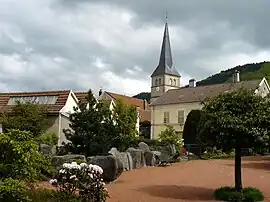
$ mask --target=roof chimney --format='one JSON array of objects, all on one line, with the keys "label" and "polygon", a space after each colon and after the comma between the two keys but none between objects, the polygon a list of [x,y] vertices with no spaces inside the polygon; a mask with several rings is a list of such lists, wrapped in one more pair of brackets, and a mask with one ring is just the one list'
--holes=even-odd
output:
[{"label": "roof chimney", "polygon": [[99,91],[99,95],[100,97],[102,93],[102,89],[100,89]]},{"label": "roof chimney", "polygon": [[192,88],[196,87],[196,80],[194,79],[190,79],[189,82],[189,87],[194,87]]},{"label": "roof chimney", "polygon": [[143,104],[144,110],[147,110],[148,106],[147,100],[145,98],[144,101],[144,106]]},{"label": "roof chimney", "polygon": [[237,69],[233,74],[233,83],[237,83],[240,82],[240,73]]}]

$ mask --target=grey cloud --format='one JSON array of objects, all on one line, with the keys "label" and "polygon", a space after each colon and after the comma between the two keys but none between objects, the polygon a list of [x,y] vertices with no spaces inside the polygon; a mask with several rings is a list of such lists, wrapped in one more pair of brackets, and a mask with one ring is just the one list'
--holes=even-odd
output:
[{"label": "grey cloud", "polygon": [[[108,48],[90,37],[90,30],[75,30],[79,27],[73,27],[72,23],[60,24],[59,18],[63,18],[67,15],[72,18],[86,11],[93,4],[113,5],[111,9],[119,7],[134,13],[138,16],[133,19],[132,24],[135,31],[151,25],[163,27],[165,11],[168,11],[170,32],[172,33],[174,27],[181,27],[196,35],[196,44],[188,50],[182,47],[182,42],[172,37],[171,41],[174,61],[179,71],[186,75],[200,79],[221,70],[219,66],[215,71],[197,62],[201,60],[210,60],[236,52],[248,52],[243,44],[249,44],[253,46],[250,51],[269,50],[270,42],[269,29],[266,22],[270,15],[266,9],[270,7],[270,0],[254,1],[250,0],[226,1],[206,0],[202,1],[189,1],[169,0],[165,1],[147,0],[139,0],[135,1],[129,0],[49,0],[53,3],[39,11],[43,14],[38,16],[38,9],[42,9],[43,3],[39,7],[31,6],[31,1],[27,0],[23,8],[15,7],[19,10],[2,13],[0,11],[0,55],[11,55],[15,53],[21,55],[21,59],[32,64],[35,70],[15,78],[11,76],[1,77],[0,83],[10,83],[10,89],[29,89],[33,90],[55,88],[67,89],[68,88],[85,90],[87,85],[76,79],[76,75],[89,75],[89,87],[97,88],[101,85],[109,85],[108,82],[100,80],[99,76],[103,71],[92,64],[96,57],[102,58],[104,62],[111,66],[107,67],[116,74],[124,78],[128,75],[124,69],[132,69],[137,65],[144,71],[134,75],[134,79],[146,81],[151,73],[157,66],[163,31],[155,33],[161,40],[154,46],[145,51],[145,43],[131,44],[135,47]],[[1,22],[17,27],[25,43],[16,43],[7,33],[1,32]],[[239,46],[234,50],[224,50],[223,46],[233,41],[241,42],[243,47]],[[76,38],[78,31],[86,31],[87,38]],[[65,59],[64,63],[58,64],[51,62],[56,57]],[[124,32],[121,36],[125,42],[129,40],[129,36]],[[97,20],[96,24],[91,24],[94,30],[99,23]],[[80,26],[89,26],[85,17],[85,25]],[[51,72],[54,66],[56,72]],[[26,51],[29,47],[32,51]]]},{"label": "grey cloud", "polygon": [[[263,38],[261,35],[270,31],[267,25],[267,22],[270,17],[268,10],[270,6],[270,0],[264,0],[257,1],[247,0],[241,0],[235,1],[231,0],[225,1],[208,0],[200,1],[185,1],[169,0],[165,1],[147,0],[128,1],[126,0],[116,0],[112,1],[106,0],[61,0],[62,5],[74,7],[77,4],[86,4],[90,2],[95,3],[99,3],[101,2],[113,4],[123,7],[125,7],[137,13],[138,17],[142,22],[153,23],[163,23],[165,12],[168,12],[169,20],[170,23],[176,25],[181,25],[197,31],[203,29],[209,25],[218,24],[222,22],[228,22],[230,26],[228,31],[234,32],[239,31],[242,38],[243,38],[256,45],[264,47],[269,47],[270,43],[270,37],[266,33]],[[215,36],[220,34],[219,30],[215,30],[216,32]]]}]

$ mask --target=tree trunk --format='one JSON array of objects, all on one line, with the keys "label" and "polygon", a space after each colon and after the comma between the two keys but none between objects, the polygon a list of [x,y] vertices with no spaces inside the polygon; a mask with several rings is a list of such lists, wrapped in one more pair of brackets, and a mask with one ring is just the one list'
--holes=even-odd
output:
[{"label": "tree trunk", "polygon": [[236,147],[235,150],[235,188],[237,192],[240,192],[242,189],[242,181],[241,164],[241,149],[240,147]]}]

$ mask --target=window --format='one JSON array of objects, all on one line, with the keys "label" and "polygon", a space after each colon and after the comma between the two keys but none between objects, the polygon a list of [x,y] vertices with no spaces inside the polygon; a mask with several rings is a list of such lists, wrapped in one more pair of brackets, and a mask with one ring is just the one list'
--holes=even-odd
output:
[{"label": "window", "polygon": [[159,78],[159,85],[161,85],[161,78]]},{"label": "window", "polygon": [[178,122],[180,125],[184,125],[184,112],[185,111],[181,110],[179,111],[178,112]]},{"label": "window", "polygon": [[164,112],[164,123],[169,123],[170,122],[169,117],[170,119],[169,115],[169,112]]},{"label": "window", "polygon": [[8,102],[8,105],[15,105],[17,101],[21,102],[22,103],[31,102],[29,103],[42,104],[55,104],[57,100],[58,96],[18,96],[14,97],[11,97]]},{"label": "window", "polygon": [[172,86],[173,85],[173,81],[170,77],[170,85]]},{"label": "window", "polygon": [[158,84],[158,79],[156,79],[155,82],[155,86],[159,85]]},{"label": "window", "polygon": [[174,83],[175,87],[177,84],[176,83],[176,79],[174,79]]}]

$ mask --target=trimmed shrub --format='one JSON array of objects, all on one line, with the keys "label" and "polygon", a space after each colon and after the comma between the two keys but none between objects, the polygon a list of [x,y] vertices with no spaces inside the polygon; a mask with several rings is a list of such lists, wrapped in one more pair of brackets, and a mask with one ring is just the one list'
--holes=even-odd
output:
[{"label": "trimmed shrub", "polygon": [[197,139],[197,135],[199,132],[199,124],[201,117],[201,110],[191,110],[186,119],[183,131],[183,137],[185,146],[187,144],[198,144],[199,142]]},{"label": "trimmed shrub", "polygon": [[240,192],[237,192],[234,187],[233,187],[223,186],[225,187],[221,187],[214,191],[214,197],[217,201],[218,200],[233,202],[242,202],[240,201],[249,202],[254,202],[263,201],[264,199],[263,193],[259,190],[256,188],[250,187],[242,188],[244,189]]},{"label": "trimmed shrub", "polygon": [[52,146],[56,145],[58,141],[58,138],[56,134],[54,133],[44,133],[36,137],[36,141],[40,144],[46,144]]},{"label": "trimmed shrub", "polygon": [[27,194],[26,194],[28,189],[26,185],[22,182],[18,180],[15,180],[11,178],[7,178],[2,181],[0,181],[0,201],[3,202],[29,202],[31,201]]},{"label": "trimmed shrub", "polygon": [[232,151],[227,153],[223,152],[220,150],[210,150],[212,151],[207,151],[203,153],[200,157],[202,159],[208,160],[209,159],[218,159],[233,158],[235,155],[235,153],[233,149]]}]

